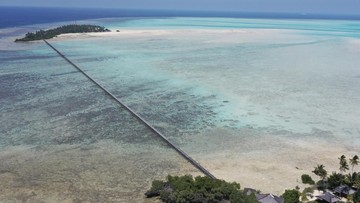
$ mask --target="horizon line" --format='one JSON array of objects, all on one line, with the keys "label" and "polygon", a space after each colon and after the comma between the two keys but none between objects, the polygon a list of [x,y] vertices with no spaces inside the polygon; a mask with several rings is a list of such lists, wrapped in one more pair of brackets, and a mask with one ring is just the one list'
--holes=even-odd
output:
[{"label": "horizon line", "polygon": [[290,12],[283,11],[285,12],[263,11],[252,11],[230,10],[207,10],[193,9],[195,10],[189,9],[177,9],[167,8],[157,9],[135,8],[125,8],[117,7],[119,8],[109,7],[80,7],[76,6],[72,7],[60,6],[29,6],[7,5],[0,5],[0,9],[1,7],[24,8],[38,8],[61,9],[85,9],[94,10],[92,9],[101,10],[118,10],[137,11],[141,11],[168,12],[172,11],[179,12],[189,12],[212,13],[216,13],[223,14],[221,13],[242,14],[268,14],[301,15],[305,16],[308,15],[331,16],[351,16],[360,17],[360,14],[356,14],[350,13],[352,14],[338,13],[331,13],[309,12]]}]

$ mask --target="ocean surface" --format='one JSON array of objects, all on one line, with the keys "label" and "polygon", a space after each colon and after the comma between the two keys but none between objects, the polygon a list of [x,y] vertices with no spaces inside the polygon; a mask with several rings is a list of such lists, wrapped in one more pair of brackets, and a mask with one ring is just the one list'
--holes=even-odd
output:
[{"label": "ocean surface", "polygon": [[102,18],[124,17],[146,17],[150,18],[153,17],[157,18],[162,17],[214,17],[237,18],[259,18],[263,19],[267,18],[274,19],[339,19],[358,20],[360,19],[360,15],[329,15],[319,14],[275,13],[263,13],[241,12],[220,12],[192,11],[170,10],[145,10],[123,9],[106,9],[84,8],[58,8],[36,7],[0,7],[0,28],[39,24],[69,21],[73,23],[79,20]]},{"label": "ocean surface", "polygon": [[[95,23],[117,31],[104,36],[83,35],[50,40],[53,45],[157,128],[167,137],[201,164],[218,178],[240,182],[243,187],[253,187],[265,192],[282,193],[285,189],[304,186],[297,181],[303,173],[310,174],[315,164],[324,164],[329,171],[337,170],[337,157],[343,154],[350,156],[360,153],[360,34],[360,20],[336,20],[225,18],[184,17],[148,18],[109,18],[105,19],[88,19],[78,23]],[[67,19],[63,18],[44,22],[4,25],[0,32],[0,183],[0,202],[30,201],[37,202],[147,202],[143,195],[153,179],[164,179],[167,174],[201,174],[197,170],[174,151],[123,108],[118,105],[42,42],[22,43],[12,43],[14,39],[29,30],[57,25],[61,21],[74,21],[75,17]]]}]

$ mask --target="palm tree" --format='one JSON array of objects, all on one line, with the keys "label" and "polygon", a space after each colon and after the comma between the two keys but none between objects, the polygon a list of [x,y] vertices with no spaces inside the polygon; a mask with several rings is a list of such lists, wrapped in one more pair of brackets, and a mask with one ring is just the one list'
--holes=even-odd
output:
[{"label": "palm tree", "polygon": [[344,171],[349,170],[349,166],[347,162],[346,157],[347,156],[343,155],[342,156],[338,158],[340,160],[339,165],[340,163],[340,167],[339,168],[341,172],[346,172]]},{"label": "palm tree", "polygon": [[359,164],[359,158],[356,154],[354,157],[349,159],[349,162],[352,167],[352,172],[353,174],[353,170],[354,166]]},{"label": "palm tree", "polygon": [[322,165],[317,165],[312,172],[317,175],[323,180],[325,179],[327,175],[327,171],[323,168],[325,168],[325,166],[321,164]]}]

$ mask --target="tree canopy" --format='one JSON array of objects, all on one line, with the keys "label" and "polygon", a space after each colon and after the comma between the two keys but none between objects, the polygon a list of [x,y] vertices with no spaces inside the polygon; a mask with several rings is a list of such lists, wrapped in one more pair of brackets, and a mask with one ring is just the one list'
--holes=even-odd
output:
[{"label": "tree canopy", "polygon": [[303,174],[301,177],[302,181],[302,183],[307,184],[314,185],[315,183],[315,182],[311,177],[311,176],[307,174]]},{"label": "tree canopy", "polygon": [[24,41],[22,42],[29,41],[33,41],[37,40],[50,39],[55,37],[61,34],[72,33],[78,33],[99,32],[106,32],[111,31],[104,27],[95,25],[78,25],[74,24],[72,25],[66,25],[52,29],[46,30],[40,30],[33,33],[30,32],[26,34],[24,38],[14,40],[16,41],[14,42],[19,42]]},{"label": "tree canopy", "polygon": [[152,197],[159,196],[162,201],[170,203],[175,202],[221,202],[225,200],[229,200],[233,203],[258,203],[254,194],[249,196],[244,193],[240,188],[240,184],[234,182],[232,183],[225,182],[224,180],[213,179],[209,177],[203,177],[199,176],[194,178],[190,175],[180,176],[167,176],[167,181],[156,180],[152,182],[152,188],[144,194],[149,198]]},{"label": "tree canopy", "polygon": [[339,159],[339,163],[340,167],[339,166],[340,171],[345,172],[347,170],[349,170],[349,166],[346,159],[345,155],[342,155],[342,156],[337,159]]},{"label": "tree canopy", "polygon": [[359,164],[359,157],[356,155],[354,155],[354,157],[349,159],[350,164],[352,167],[352,173],[353,171],[354,166],[355,166]]},{"label": "tree canopy", "polygon": [[333,172],[328,178],[327,181],[328,181],[328,185],[329,189],[333,189],[343,184],[345,184],[345,175],[344,175],[340,173]]},{"label": "tree canopy", "polygon": [[284,199],[284,203],[298,203],[300,202],[299,198],[300,200],[300,192],[298,190],[294,189],[290,190],[285,190],[284,194],[282,196]]},{"label": "tree canopy", "polygon": [[353,194],[353,202],[356,203],[360,203],[360,190],[359,190]]},{"label": "tree canopy", "polygon": [[317,165],[312,172],[316,175],[317,175],[323,180],[325,179],[327,175],[327,171],[325,170],[325,166],[321,164],[322,165]]}]

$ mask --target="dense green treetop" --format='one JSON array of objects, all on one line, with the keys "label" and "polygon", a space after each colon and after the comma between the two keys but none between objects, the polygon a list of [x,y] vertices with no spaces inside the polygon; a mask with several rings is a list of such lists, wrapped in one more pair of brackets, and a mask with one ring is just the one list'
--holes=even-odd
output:
[{"label": "dense green treetop", "polygon": [[358,165],[359,161],[359,157],[356,155],[354,155],[352,159],[351,157],[350,160],[349,158],[350,164],[352,167],[352,173],[353,171],[354,166]]},{"label": "dense green treetop", "polygon": [[353,194],[353,202],[356,203],[360,203],[360,190],[356,192]]},{"label": "dense green treetop", "polygon": [[343,155],[342,156],[338,158],[340,160],[339,165],[340,163],[340,168],[339,168],[341,172],[346,172],[346,170],[349,170],[349,166],[347,162],[346,157],[347,156]]},{"label": "dense green treetop", "polygon": [[286,190],[282,196],[284,199],[284,203],[298,203],[300,202],[299,198],[300,200],[300,192],[298,190],[294,189],[290,190]]},{"label": "dense green treetop", "polygon": [[232,183],[225,182],[224,180],[213,179],[209,177],[203,177],[199,176],[194,178],[190,175],[183,176],[168,176],[167,181],[163,181],[157,180],[153,181],[151,189],[144,194],[148,197],[154,197],[159,196],[162,201],[168,203],[187,202],[212,203],[228,201],[232,203],[258,203],[254,194],[248,196],[240,189],[240,185],[234,182]]},{"label": "dense green treetop", "polygon": [[24,38],[14,40],[16,41],[14,42],[27,41],[33,41],[37,40],[50,39],[55,37],[61,34],[72,33],[78,33],[99,32],[107,32],[111,31],[105,28],[105,27],[94,25],[78,25],[74,24],[72,25],[66,25],[52,29],[46,30],[40,30],[33,33],[30,32],[26,34]]},{"label": "dense green treetop", "polygon": [[312,172],[316,175],[317,175],[323,180],[325,179],[327,175],[327,171],[325,170],[325,166],[321,164],[322,165],[317,165],[313,171]]},{"label": "dense green treetop", "polygon": [[315,182],[311,177],[311,176],[307,174],[303,174],[301,177],[302,181],[302,183],[307,184],[314,185],[315,183]]}]

